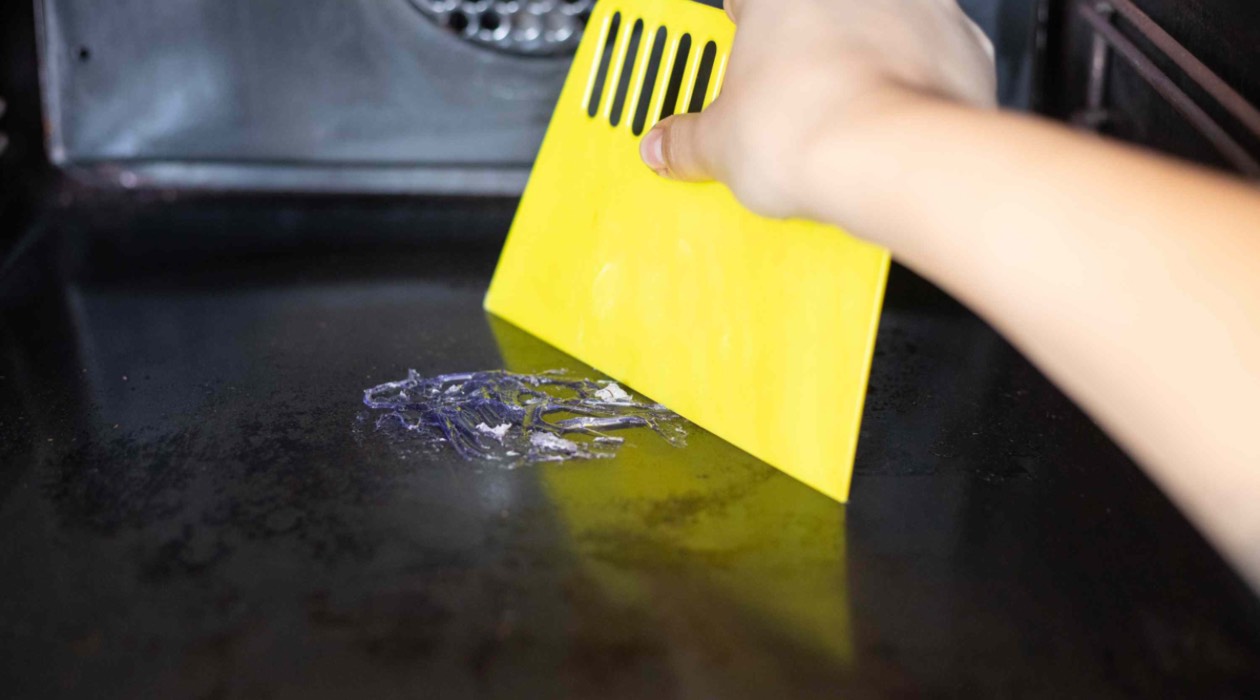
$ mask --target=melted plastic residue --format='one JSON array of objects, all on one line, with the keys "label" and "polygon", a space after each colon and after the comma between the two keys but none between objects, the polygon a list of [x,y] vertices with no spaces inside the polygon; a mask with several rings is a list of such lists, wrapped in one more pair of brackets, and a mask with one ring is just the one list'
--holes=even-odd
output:
[{"label": "melted plastic residue", "polygon": [[502,371],[473,372],[424,377],[411,369],[406,379],[366,389],[363,402],[370,408],[386,411],[377,421],[377,427],[399,426],[431,442],[446,442],[465,458],[526,462],[550,462],[613,457],[625,439],[607,433],[632,428],[649,428],[673,446],[684,446],[686,434],[683,419],[660,404],[638,401],[614,382],[569,378],[560,370],[530,376]]}]

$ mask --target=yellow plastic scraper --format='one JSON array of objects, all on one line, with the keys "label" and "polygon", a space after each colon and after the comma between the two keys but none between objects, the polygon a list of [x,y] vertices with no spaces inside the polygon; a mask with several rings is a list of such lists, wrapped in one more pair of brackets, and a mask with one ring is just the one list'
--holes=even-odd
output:
[{"label": "yellow plastic scraper", "polygon": [[867,381],[889,263],[889,253],[822,224],[764,219],[745,210],[723,185],[670,182],[655,175],[638,159],[638,138],[658,120],[675,112],[700,111],[718,95],[734,30],[724,12],[686,0],[600,0],[592,16],[560,98],[484,304],[489,311],[678,412],[695,423],[837,500],[847,500]]}]

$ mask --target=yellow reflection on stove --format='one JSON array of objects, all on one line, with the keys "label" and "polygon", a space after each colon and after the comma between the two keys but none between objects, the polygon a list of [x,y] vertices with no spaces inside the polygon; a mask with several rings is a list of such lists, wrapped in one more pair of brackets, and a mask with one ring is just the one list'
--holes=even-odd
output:
[{"label": "yellow reflection on stove", "polygon": [[[686,657],[672,660],[686,678],[685,669],[719,660],[731,668],[740,668],[740,682],[765,682],[767,689],[777,687],[772,677],[790,672],[784,661],[807,654],[823,664],[846,667],[853,657],[845,559],[845,508],[696,426],[689,425],[688,446],[679,450],[645,429],[618,433],[628,439],[614,460],[537,465],[541,486],[553,504],[581,566],[611,604],[648,616]],[[579,376],[597,378],[603,375],[501,320],[487,316],[507,369],[524,374],[564,368]]]}]

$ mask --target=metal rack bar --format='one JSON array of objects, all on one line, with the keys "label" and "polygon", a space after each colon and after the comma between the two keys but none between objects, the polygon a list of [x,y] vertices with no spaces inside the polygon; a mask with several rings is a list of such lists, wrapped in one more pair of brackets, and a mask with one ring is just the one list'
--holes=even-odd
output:
[{"label": "metal rack bar", "polygon": [[1260,138],[1260,111],[1175,39],[1130,0],[1107,0],[1118,14],[1140,31],[1142,35],[1166,55],[1189,77],[1253,134]]},{"label": "metal rack bar", "polygon": [[[1128,0],[1105,0],[1101,2],[1082,2],[1079,6],[1079,13],[1095,32],[1095,36],[1128,62],[1135,71],[1215,147],[1220,154],[1245,176],[1260,180],[1260,162],[1254,157],[1112,23],[1113,16],[1118,15],[1133,25],[1141,35],[1167,56],[1190,78],[1254,135],[1260,139],[1260,112],[1236,91]],[[1086,123],[1097,125],[1108,59],[1096,49],[1091,64],[1088,107]]]}]

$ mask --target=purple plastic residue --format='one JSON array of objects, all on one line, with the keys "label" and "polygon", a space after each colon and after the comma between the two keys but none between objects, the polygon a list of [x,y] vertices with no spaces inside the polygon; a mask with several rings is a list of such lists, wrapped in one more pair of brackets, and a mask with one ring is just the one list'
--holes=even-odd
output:
[{"label": "purple plastic residue", "polygon": [[429,441],[447,443],[464,458],[528,462],[544,462],[613,457],[624,439],[607,433],[632,428],[649,428],[673,446],[685,445],[684,419],[661,405],[637,400],[614,382],[570,378],[560,370],[530,376],[502,371],[471,372],[425,377],[411,369],[406,379],[366,389],[363,401],[368,407],[386,412],[377,419],[377,428],[395,424]]}]

